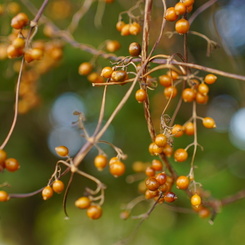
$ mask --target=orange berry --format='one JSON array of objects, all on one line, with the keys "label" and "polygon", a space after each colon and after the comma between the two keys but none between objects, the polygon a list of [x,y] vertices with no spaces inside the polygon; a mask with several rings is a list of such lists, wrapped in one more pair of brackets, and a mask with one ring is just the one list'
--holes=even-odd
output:
[{"label": "orange berry", "polygon": [[102,171],[106,166],[108,161],[106,156],[104,155],[97,155],[94,160],[94,164],[96,168],[100,171]]},{"label": "orange berry", "polygon": [[23,49],[25,46],[25,40],[22,38],[18,37],[12,41],[12,45],[17,49]]},{"label": "orange berry", "polygon": [[138,89],[135,94],[135,99],[140,103],[141,103],[146,100],[147,96],[147,93],[145,89]]},{"label": "orange berry", "polygon": [[186,150],[181,148],[177,149],[174,153],[174,157],[175,161],[179,162],[183,162],[184,161],[188,158],[188,154]]},{"label": "orange berry", "polygon": [[0,150],[0,164],[5,162],[6,158],[7,160],[7,155],[6,151],[5,151],[1,149]]},{"label": "orange berry", "polygon": [[9,200],[10,199],[9,195],[6,191],[0,190],[0,202],[4,202]]},{"label": "orange berry", "polygon": [[209,75],[206,75],[204,79],[205,83],[210,84],[212,84],[216,82],[217,78],[216,76],[212,74],[207,74]]},{"label": "orange berry", "polygon": [[152,191],[156,191],[160,185],[158,181],[157,181],[155,177],[148,177],[150,178],[146,179],[145,183],[147,188],[148,189]]},{"label": "orange berry", "polygon": [[109,168],[110,172],[114,177],[118,177],[124,174],[126,169],[125,164],[122,162],[120,161],[116,161],[112,163]]},{"label": "orange berry", "polygon": [[184,15],[185,14],[187,9],[186,10],[186,6],[181,2],[177,2],[179,3],[176,3],[174,9],[175,9],[175,13],[178,15]]},{"label": "orange berry", "polygon": [[102,208],[98,205],[90,205],[92,206],[88,207],[87,212],[87,216],[92,219],[99,219],[102,215]]},{"label": "orange berry", "polygon": [[101,76],[96,72],[93,72],[87,76],[87,79],[92,83],[100,83],[104,82],[104,78]]},{"label": "orange berry", "polygon": [[130,35],[130,29],[129,31],[130,25],[131,24],[126,24],[122,27],[121,31],[121,35],[123,36],[127,36]]},{"label": "orange berry", "polygon": [[209,91],[209,89],[208,85],[204,84],[206,83],[202,83],[200,84],[199,84],[198,88],[198,92],[204,95],[207,95]]},{"label": "orange berry", "polygon": [[156,171],[162,171],[163,165],[161,161],[156,159],[152,160],[152,162],[151,167]]},{"label": "orange berry", "polygon": [[117,82],[121,82],[125,80],[127,78],[127,74],[126,71],[122,70],[116,70],[118,71],[113,71],[111,75],[111,79],[112,79]]},{"label": "orange berry", "polygon": [[184,19],[181,19],[177,21],[175,25],[175,29],[177,33],[178,32],[180,34],[184,34],[188,32],[190,28],[190,25],[188,20]]},{"label": "orange berry", "polygon": [[182,0],[183,4],[187,7],[188,7],[194,4],[195,0]]},{"label": "orange berry", "polygon": [[187,122],[184,126],[184,130],[185,134],[189,135],[193,135],[195,131],[194,126],[195,125],[191,122]]},{"label": "orange berry", "polygon": [[11,26],[16,29],[21,29],[28,24],[29,20],[27,15],[24,13],[20,13],[18,14],[14,17],[12,18],[11,22]]},{"label": "orange berry", "polygon": [[171,79],[176,80],[179,78],[179,74],[175,71],[173,70],[169,70],[168,69],[167,74]]},{"label": "orange berry", "polygon": [[148,166],[145,171],[145,174],[150,177],[153,176],[155,176],[155,171],[152,167]]},{"label": "orange berry", "polygon": [[141,29],[141,27],[139,23],[135,22],[134,21],[131,25],[130,23],[129,29],[129,33],[132,35],[136,35],[140,33]]},{"label": "orange berry", "polygon": [[170,192],[168,192],[164,194],[164,199],[165,201],[171,203],[169,202],[174,202],[177,198],[178,197],[174,194],[176,193]]},{"label": "orange berry", "polygon": [[179,124],[175,124],[172,129],[171,131],[173,136],[176,137],[181,137],[184,133],[184,127],[183,126]]},{"label": "orange berry", "polygon": [[171,146],[168,144],[163,147],[163,152],[167,157],[171,157],[173,153],[173,149],[172,146]]},{"label": "orange berry", "polygon": [[201,207],[201,208],[198,212],[200,218],[206,218],[210,217],[211,211],[210,213],[210,209],[205,207]]},{"label": "orange berry", "polygon": [[125,27],[125,22],[123,21],[118,21],[116,24],[116,28],[120,33],[123,27],[124,25]]},{"label": "orange berry", "polygon": [[167,176],[165,172],[160,172],[162,173],[158,173],[155,177],[158,182],[160,185],[164,185],[167,181]]},{"label": "orange berry", "polygon": [[129,50],[129,54],[132,56],[139,56],[141,52],[141,45],[139,43],[135,42],[134,42],[130,44],[128,50]]},{"label": "orange berry", "polygon": [[91,72],[93,68],[92,64],[88,62],[85,62],[81,63],[78,69],[78,73],[81,75],[88,75],[90,72],[91,74]]},{"label": "orange berry", "polygon": [[100,76],[104,77],[105,78],[110,78],[113,71],[111,67],[104,67],[101,72]]},{"label": "orange berry", "polygon": [[106,45],[106,50],[109,52],[114,52],[118,50],[121,46],[119,42],[116,40],[107,40]]},{"label": "orange berry", "polygon": [[5,160],[5,167],[9,172],[13,172],[17,171],[20,167],[19,162],[14,158],[9,158]]},{"label": "orange berry", "polygon": [[52,197],[53,195],[53,189],[49,186],[47,186],[43,188],[42,192],[42,196],[44,200],[46,200]]},{"label": "orange berry", "polygon": [[196,96],[196,91],[194,89],[190,88],[185,88],[182,92],[182,97],[185,102],[191,102],[195,100]]},{"label": "orange berry", "polygon": [[59,147],[55,147],[55,150],[58,155],[62,157],[67,157],[69,153],[69,149],[65,146],[57,146]]},{"label": "orange berry", "polygon": [[163,148],[158,146],[157,144],[153,142],[153,144],[152,142],[149,146],[149,150],[150,154],[154,155],[158,155],[163,152]]},{"label": "orange berry", "polygon": [[170,87],[166,87],[164,90],[164,94],[167,99],[173,98],[176,97],[177,93],[177,90],[175,86],[168,86]]},{"label": "orange berry", "polygon": [[189,185],[190,182],[188,177],[186,176],[179,176],[176,180],[176,185],[178,189],[187,189]]},{"label": "orange berry", "polygon": [[198,194],[194,194],[193,196],[192,194],[191,201],[192,206],[197,207],[201,204],[202,201],[200,196]]},{"label": "orange berry", "polygon": [[7,48],[7,54],[8,58],[16,58],[22,55],[23,55],[23,50],[20,49],[16,49],[13,45],[9,45]]},{"label": "orange berry", "polygon": [[168,140],[165,134],[158,134],[157,136],[156,134],[155,141],[154,142],[158,145],[156,146],[163,147],[167,144],[167,142]]},{"label": "orange berry", "polygon": [[87,197],[83,196],[85,197],[82,197],[78,198],[75,202],[75,206],[78,208],[82,209],[86,209],[90,207],[91,203],[91,200]]},{"label": "orange berry", "polygon": [[206,104],[208,102],[209,96],[207,95],[202,94],[199,92],[197,92],[196,95],[196,102],[200,104]]},{"label": "orange berry", "polygon": [[173,79],[171,79],[171,77],[167,75],[162,75],[160,76],[159,77],[159,82],[162,86],[167,87],[171,86],[172,84]]},{"label": "orange berry", "polygon": [[62,192],[63,192],[63,191],[65,187],[64,183],[60,180],[55,180],[52,185],[52,187],[53,191],[59,194]]},{"label": "orange berry", "polygon": [[214,119],[210,117],[206,117],[202,119],[203,126],[207,128],[215,128],[216,126]]},{"label": "orange berry", "polygon": [[167,9],[165,15],[165,19],[168,21],[174,21],[178,19],[178,15],[176,14],[175,9],[174,7],[170,7],[168,8]]}]

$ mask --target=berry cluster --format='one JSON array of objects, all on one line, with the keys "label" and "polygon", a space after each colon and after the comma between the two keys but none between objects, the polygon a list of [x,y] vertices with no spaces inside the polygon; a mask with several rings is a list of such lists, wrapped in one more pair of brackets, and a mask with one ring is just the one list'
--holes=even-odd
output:
[{"label": "berry cluster", "polygon": [[119,20],[116,24],[116,28],[118,32],[119,31],[122,36],[134,35],[138,35],[141,31],[141,27],[139,23],[137,22],[129,23],[129,24],[124,22],[124,21]]}]

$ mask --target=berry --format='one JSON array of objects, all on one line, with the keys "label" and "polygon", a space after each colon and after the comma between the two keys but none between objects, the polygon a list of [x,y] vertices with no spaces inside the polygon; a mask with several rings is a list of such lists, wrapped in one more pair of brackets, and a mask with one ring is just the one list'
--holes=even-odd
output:
[{"label": "berry", "polygon": [[0,164],[4,163],[7,158],[7,154],[4,150],[0,149]]},{"label": "berry", "polygon": [[81,75],[88,75],[90,72],[91,74],[91,72],[93,68],[92,64],[88,62],[85,62],[81,63],[78,69],[78,73]]},{"label": "berry", "polygon": [[141,45],[139,43],[135,42],[134,42],[129,45],[129,49],[127,50],[129,50],[129,54],[132,56],[139,56],[141,52]]},{"label": "berry", "polygon": [[147,96],[147,93],[145,89],[138,89],[135,94],[135,99],[140,103],[141,103],[146,100]]},{"label": "berry", "polygon": [[214,119],[210,117],[206,117],[202,119],[203,126],[207,128],[215,128],[216,126]]},{"label": "berry", "polygon": [[174,153],[174,157],[175,161],[179,162],[183,162],[184,161],[188,158],[188,154],[186,150],[181,148],[177,149]]},{"label": "berry", "polygon": [[120,218],[124,220],[128,219],[130,215],[130,212],[126,210],[124,212],[123,210],[120,214]]},{"label": "berry", "polygon": [[209,87],[204,83],[200,84],[199,84],[198,88],[198,92],[204,95],[207,95],[209,91]]},{"label": "berry", "polygon": [[94,160],[94,164],[96,168],[100,171],[104,169],[106,167],[108,160],[107,162],[107,157],[104,155],[97,155]]},{"label": "berry", "polygon": [[164,145],[163,152],[167,157],[171,157],[173,153],[173,149],[168,143],[165,147]]},{"label": "berry", "polygon": [[182,97],[185,102],[190,102],[194,101],[196,97],[196,93],[194,89],[190,88],[185,88],[182,92]]},{"label": "berry", "polygon": [[75,202],[75,206],[78,208],[82,209],[86,209],[90,207],[91,203],[91,200],[87,197],[83,196],[85,197],[82,197],[78,198]]},{"label": "berry", "polygon": [[136,35],[140,33],[141,29],[141,27],[139,23],[135,22],[134,21],[131,25],[130,23],[129,29],[129,33],[132,35]]},{"label": "berry", "polygon": [[130,35],[130,29],[129,31],[130,25],[131,24],[126,24],[122,27],[121,31],[121,35],[123,36],[127,36]]},{"label": "berry", "polygon": [[174,202],[177,198],[178,197],[174,194],[176,193],[170,192],[168,192],[164,194],[164,199],[165,201],[171,203],[169,202]]},{"label": "berry", "polygon": [[205,83],[210,84],[212,84],[216,82],[217,78],[216,76],[212,74],[207,74],[209,75],[206,75],[204,79]]},{"label": "berry", "polygon": [[157,178],[151,177],[145,180],[147,181],[145,182],[147,189],[152,190],[150,191],[154,191],[157,190],[160,185],[158,181],[155,179]]},{"label": "berry", "polygon": [[190,25],[188,20],[184,19],[181,19],[177,21],[175,25],[175,29],[177,33],[178,32],[180,34],[184,34],[188,32],[190,28]]},{"label": "berry", "polygon": [[160,172],[162,173],[158,173],[155,178],[156,178],[157,182],[161,185],[164,185],[165,184],[167,180],[167,176],[165,172]]},{"label": "berry", "polygon": [[207,103],[209,98],[208,95],[201,94],[200,92],[197,92],[196,97],[196,102],[200,104],[206,104]]},{"label": "berry", "polygon": [[150,177],[153,176],[155,176],[155,170],[151,167],[148,166],[145,171],[145,174]]},{"label": "berry", "polygon": [[160,147],[164,147],[167,143],[167,139],[168,140],[166,136],[167,135],[162,134],[158,134],[155,138],[155,141],[154,141],[156,145]]},{"label": "berry", "polygon": [[163,167],[163,165],[161,161],[156,159],[152,160],[152,162],[151,167],[156,171],[161,171]]},{"label": "berry", "polygon": [[179,176],[176,180],[176,185],[178,189],[187,189],[189,185],[189,178],[186,176]]},{"label": "berry", "polygon": [[167,74],[171,79],[176,80],[180,77],[179,76],[177,72],[173,70],[169,70],[167,73]]},{"label": "berry", "polygon": [[113,71],[111,67],[104,67],[101,72],[100,76],[104,77],[105,78],[110,78]]},{"label": "berry", "polygon": [[23,55],[23,50],[19,49],[16,49],[13,45],[9,45],[7,49],[7,54],[8,58],[16,58],[22,55]]},{"label": "berry", "polygon": [[18,37],[12,41],[12,45],[17,49],[23,49],[25,46],[25,40],[22,38]]},{"label": "berry", "polygon": [[191,201],[192,206],[197,207],[201,204],[202,201],[200,196],[198,194],[194,194],[193,196],[192,194]]},{"label": "berry", "polygon": [[184,133],[184,127],[183,126],[179,124],[175,124],[172,129],[171,131],[173,136],[176,137],[181,137]]},{"label": "berry", "polygon": [[121,46],[119,42],[116,40],[108,40],[106,43],[106,50],[109,52],[114,52],[118,50]]},{"label": "berry", "polygon": [[157,144],[153,142],[153,144],[152,142],[149,146],[149,150],[150,154],[155,155],[157,155],[163,152],[163,148],[158,146]]},{"label": "berry", "polygon": [[110,168],[110,172],[114,177],[118,177],[124,174],[125,172],[125,164],[123,162],[119,161],[115,161],[115,162],[111,164],[109,170]]},{"label": "berry", "polygon": [[208,218],[209,217],[211,212],[209,211],[211,210],[205,207],[201,207],[201,208],[198,212],[200,218]]},{"label": "berry", "polygon": [[9,195],[6,191],[0,190],[0,202],[4,202],[9,200],[10,199]]},{"label": "berry", "polygon": [[55,150],[58,155],[62,157],[67,157],[69,153],[69,149],[65,146],[57,146],[59,147],[55,147]]},{"label": "berry", "polygon": [[60,180],[55,180],[52,185],[52,187],[53,191],[59,194],[62,192],[63,192],[63,191],[65,187],[64,183]]},{"label": "berry", "polygon": [[162,86],[167,87],[171,86],[172,84],[173,79],[171,79],[171,77],[167,75],[162,75],[160,76],[159,77],[159,82]]},{"label": "berry", "polygon": [[27,15],[24,13],[20,13],[18,14],[14,17],[12,18],[11,22],[11,26],[16,29],[21,29],[28,24],[29,20]]},{"label": "berry", "polygon": [[113,71],[111,75],[111,78],[113,81],[120,82],[124,81],[126,79],[127,75],[126,71],[122,70],[116,70],[118,71]]},{"label": "berry", "polygon": [[98,205],[90,205],[92,206],[88,207],[87,212],[87,216],[92,219],[99,219],[102,215],[102,208]]},{"label": "berry", "polygon": [[176,14],[175,9],[174,7],[170,7],[168,8],[167,9],[165,15],[165,19],[168,21],[174,21],[178,19],[178,15]]},{"label": "berry", "polygon": [[47,186],[43,188],[42,192],[42,196],[44,200],[46,200],[52,197],[53,195],[53,189],[49,186]]},{"label": "berry", "polygon": [[119,161],[118,157],[112,157],[109,161],[109,165],[110,165],[118,161]]},{"label": "berry", "polygon": [[177,93],[177,90],[175,86],[168,86],[170,87],[166,87],[164,90],[164,94],[167,99],[173,98],[176,97]]},{"label": "berry", "polygon": [[195,131],[194,126],[195,125],[191,122],[187,122],[184,126],[184,130],[185,134],[189,135],[193,135]]},{"label": "berry", "polygon": [[183,4],[187,7],[192,6],[193,5],[195,0],[182,0]]},{"label": "berry", "polygon": [[147,199],[151,199],[158,196],[159,195],[159,191],[157,190],[153,191],[148,189],[145,191],[145,198]]},{"label": "berry", "polygon": [[179,2],[177,4],[176,2],[174,9],[176,14],[179,15],[184,15],[185,14],[187,9],[186,8],[186,7],[183,3]]},{"label": "berry", "polygon": [[124,25],[125,27],[125,22],[121,21],[118,21],[116,24],[116,28],[120,33],[123,27]]},{"label": "berry", "polygon": [[9,158],[5,160],[5,167],[9,172],[13,172],[17,171],[20,167],[19,162],[14,158]]},{"label": "berry", "polygon": [[34,60],[39,60],[41,59],[43,55],[43,51],[42,50],[37,48],[32,48],[34,49],[27,49],[29,50],[25,51],[24,56],[26,62],[29,63]]},{"label": "berry", "polygon": [[104,81],[103,77],[98,74],[97,72],[94,72],[90,74],[87,76],[87,79],[92,83],[100,83],[104,82]]}]

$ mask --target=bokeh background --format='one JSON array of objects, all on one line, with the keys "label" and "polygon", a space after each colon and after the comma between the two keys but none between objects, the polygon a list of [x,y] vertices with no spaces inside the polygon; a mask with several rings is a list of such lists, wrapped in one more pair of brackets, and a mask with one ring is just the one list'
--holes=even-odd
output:
[{"label": "bokeh background", "polygon": [[[95,186],[90,181],[77,176],[73,181],[67,203],[67,207],[70,219],[66,220],[62,205],[62,195],[56,195],[48,201],[43,201],[40,194],[24,199],[12,199],[8,202],[0,204],[0,245],[46,245],[115,244],[122,239],[131,238],[127,243],[132,245],[145,244],[161,245],[166,244],[214,244],[218,245],[243,244],[245,237],[244,208],[245,200],[240,200],[224,207],[217,216],[212,226],[207,219],[200,219],[197,214],[191,212],[189,200],[182,192],[176,190],[179,199],[172,205],[158,205],[147,220],[137,229],[140,220],[121,220],[119,216],[123,206],[139,195],[137,188],[138,182],[130,184],[126,182],[126,176],[132,174],[132,163],[139,160],[145,162],[153,160],[147,150],[150,140],[145,123],[142,107],[132,96],[117,116],[103,138],[121,148],[128,157],[125,161],[127,174],[115,180],[107,171],[97,172],[92,163],[96,150],[90,151],[81,168],[85,171],[98,177],[107,185],[103,217],[97,221],[89,220],[84,212],[75,208],[74,201],[83,194],[85,186]],[[38,82],[39,105],[24,115],[20,115],[12,137],[5,149],[9,155],[18,159],[21,165],[20,170],[15,173],[0,173],[1,183],[7,182],[10,186],[6,189],[11,193],[26,193],[34,191],[46,185],[58,159],[53,150],[56,145],[67,145],[74,155],[84,142],[79,131],[71,125],[77,119],[72,115],[75,110],[82,111],[86,117],[85,125],[90,133],[95,128],[99,113],[103,89],[99,87],[92,87],[86,78],[78,74],[78,67],[80,63],[91,60],[92,55],[65,43],[63,58],[48,72],[42,75]],[[231,195],[244,188],[245,169],[244,165],[245,153],[245,117],[244,82],[218,76],[218,82],[211,87],[209,104],[198,106],[198,115],[203,116],[212,116],[216,120],[217,128],[211,130],[198,127],[198,141],[204,147],[204,151],[199,150],[196,157],[196,179],[216,198],[221,198]],[[244,25],[245,18],[243,1],[235,0],[220,1],[197,17],[192,25],[191,30],[203,33],[219,44],[210,57],[206,56],[207,43],[199,37],[188,36],[189,58],[191,62],[238,74],[244,75],[245,34]],[[121,37],[115,28],[119,13],[135,5],[136,1],[116,0],[110,4],[94,1],[73,35],[77,41],[98,47],[107,39],[117,40],[122,44],[116,55],[128,55],[128,45],[134,41],[140,42],[140,36]],[[13,117],[14,92],[18,74],[14,68],[18,60],[4,60],[0,61],[0,140],[4,141]],[[50,2],[44,14],[62,29],[66,29],[73,15],[85,1],[71,0],[55,0]],[[183,52],[182,37],[174,35],[170,40],[164,35],[155,53],[168,54]],[[127,85],[110,87],[107,98],[105,121],[128,89]],[[0,16],[0,44],[6,43],[6,38],[11,31],[10,22],[13,14],[5,9],[12,1],[5,0],[0,2],[4,10]],[[154,123],[158,123],[165,101],[162,95],[162,89],[159,85],[155,90],[149,92]],[[161,1],[154,1],[154,10],[152,16],[151,45],[155,41],[162,15]],[[183,106],[176,120],[183,124],[191,115],[190,106]],[[133,211],[133,216],[146,212],[152,203],[142,202]],[[179,174],[189,174],[189,163],[178,164],[173,163]],[[26,7],[30,4],[26,0],[14,2],[33,19],[33,13]],[[192,142],[191,137],[184,137],[174,142],[176,146],[183,147]],[[35,39],[50,40],[43,32],[44,25],[41,25]],[[97,58],[98,67],[111,65],[110,61]],[[206,2],[201,0],[195,3],[194,10]],[[103,148],[112,157],[114,153],[110,147]],[[167,6],[173,6],[177,1],[167,1]],[[37,8],[43,1],[32,1]],[[173,28],[172,23],[166,27],[170,32]],[[169,115],[174,110],[174,104],[169,110]],[[156,72],[153,76],[158,77],[162,72]],[[172,207],[181,207],[185,209],[176,209]]]}]

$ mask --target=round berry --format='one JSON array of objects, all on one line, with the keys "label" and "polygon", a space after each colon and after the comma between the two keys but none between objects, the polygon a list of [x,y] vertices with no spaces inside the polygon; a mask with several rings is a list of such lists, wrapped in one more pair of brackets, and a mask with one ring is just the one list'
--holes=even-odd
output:
[{"label": "round berry", "polygon": [[148,166],[145,171],[145,174],[150,177],[155,176],[155,171],[152,167]]},{"label": "round berry", "polygon": [[161,161],[156,159],[152,160],[152,162],[151,167],[156,171],[162,171],[163,165]]},{"label": "round berry", "polygon": [[197,206],[198,207],[201,203],[202,201],[200,195],[196,194],[195,194],[191,196],[191,202],[192,206]]},{"label": "round berry", "polygon": [[147,199],[151,199],[158,196],[159,195],[159,191],[157,190],[152,191],[152,190],[147,189],[145,192],[145,198]]},{"label": "round berry", "polygon": [[92,206],[88,207],[87,212],[87,216],[92,219],[99,219],[102,215],[102,208],[98,205],[90,205]]},{"label": "round berry", "polygon": [[165,184],[167,180],[167,176],[165,172],[160,172],[162,173],[158,173],[155,177],[157,181],[160,185],[164,185]]},{"label": "round berry", "polygon": [[200,218],[206,218],[210,217],[210,215],[211,213],[209,208],[205,207],[201,207],[201,208],[198,212]]},{"label": "round berry", "polygon": [[106,166],[108,161],[106,156],[104,155],[97,155],[94,160],[94,164],[96,168],[100,171],[104,169]]},{"label": "round berry", "polygon": [[13,172],[17,171],[20,167],[19,162],[14,158],[9,158],[5,160],[5,167],[9,172]]},{"label": "round berry", "polygon": [[172,192],[168,192],[164,194],[164,199],[165,201],[171,203],[169,202],[174,202],[177,198],[176,194]]},{"label": "round berry", "polygon": [[27,25],[29,21],[29,20],[28,16],[24,13],[20,13],[18,14],[14,17],[12,18],[11,22],[11,26],[16,29],[21,29]]},{"label": "round berry", "polygon": [[116,24],[116,28],[120,33],[122,29],[125,25],[125,22],[123,21],[118,21]]},{"label": "round berry", "polygon": [[114,177],[118,177],[124,174],[126,169],[125,164],[123,162],[119,161],[115,161],[114,163],[110,164],[110,169],[109,167],[110,172]]},{"label": "round berry", "polygon": [[5,162],[6,158],[7,160],[7,155],[6,151],[5,151],[1,149],[0,150],[0,164]]},{"label": "round berry", "polygon": [[157,178],[151,177],[145,180],[147,181],[145,182],[147,189],[152,190],[150,191],[154,191],[157,190],[160,185],[158,181],[155,179]]},{"label": "round berry", "polygon": [[118,50],[121,46],[119,42],[116,40],[107,40],[106,45],[106,50],[109,52],[114,52]]},{"label": "round berry", "polygon": [[9,200],[10,199],[9,195],[6,191],[0,190],[0,202],[4,202]]},{"label": "round berry", "polygon": [[139,23],[135,22],[134,21],[131,25],[130,23],[129,29],[129,33],[132,35],[136,35],[140,33],[141,29],[141,27]]},{"label": "round berry", "polygon": [[184,15],[185,14],[187,9],[186,10],[186,6],[181,2],[177,2],[179,3],[176,3],[174,9],[175,9],[175,13],[178,15]]},{"label": "round berry", "polygon": [[178,32],[180,34],[184,34],[188,32],[190,28],[190,25],[188,20],[184,19],[181,19],[177,21],[175,25],[175,29],[177,33]]},{"label": "round berry", "polygon": [[122,70],[116,70],[118,71],[113,71],[111,75],[111,78],[113,81],[120,82],[124,81],[127,77],[127,75],[126,71]]},{"label": "round berry", "polygon": [[216,126],[214,119],[210,117],[206,117],[202,119],[203,126],[207,128],[215,128]]},{"label": "round berry", "polygon": [[165,15],[165,19],[168,21],[174,21],[178,19],[178,15],[176,14],[175,9],[174,7],[170,7],[168,8],[167,9]]},{"label": "round berry", "polygon": [[121,35],[123,36],[127,36],[130,35],[130,29],[129,31],[130,25],[131,24],[126,24],[122,27],[121,31]]},{"label": "round berry", "polygon": [[57,146],[56,148],[55,146],[55,150],[58,155],[62,157],[67,157],[69,153],[69,149],[65,146]]},{"label": "round berry", "polygon": [[188,154],[186,150],[181,148],[177,149],[174,153],[174,157],[175,161],[179,162],[183,162],[184,161],[188,158]]},{"label": "round berry", "polygon": [[193,102],[195,100],[196,96],[196,91],[194,89],[190,88],[185,88],[182,92],[182,97],[185,102]]},{"label": "round berry", "polygon": [[141,52],[141,45],[139,43],[135,42],[134,42],[129,45],[129,49],[127,50],[129,50],[129,54],[132,56],[139,56]]},{"label": "round berry", "polygon": [[78,69],[78,73],[81,75],[88,75],[90,72],[91,74],[91,72],[93,68],[92,64],[88,62],[85,62],[81,63]]},{"label": "round berry", "polygon": [[184,130],[185,134],[190,135],[194,135],[195,131],[194,124],[191,122],[187,122],[184,126]]},{"label": "round berry", "polygon": [[204,95],[207,95],[209,91],[209,87],[204,83],[200,83],[202,84],[199,84],[198,88],[198,92]]},{"label": "round berry", "polygon": [[145,89],[138,89],[135,94],[135,99],[140,103],[141,103],[146,100],[147,96],[147,93]]},{"label": "round berry", "polygon": [[183,126],[179,124],[175,124],[172,129],[171,131],[173,136],[176,137],[181,137],[184,133],[184,127]]},{"label": "round berry", "polygon": [[12,45],[17,49],[23,49],[25,46],[25,40],[22,38],[18,37],[12,41]]},{"label": "round berry", "polygon": [[163,152],[167,157],[171,157],[173,153],[173,147],[170,145],[168,144],[163,147]]},{"label": "round berry", "polygon": [[178,189],[187,189],[189,185],[189,181],[190,182],[188,177],[186,176],[179,176],[176,180],[176,185]]},{"label": "round berry", "polygon": [[159,77],[159,82],[162,86],[167,87],[171,86],[172,84],[173,79],[171,79],[171,77],[167,75],[162,75],[160,76]]},{"label": "round berry", "polygon": [[171,79],[176,80],[179,78],[179,74],[175,71],[173,70],[169,70],[168,69],[167,74]]},{"label": "round berry", "polygon": [[168,140],[165,134],[158,134],[155,138],[155,142],[154,140],[155,144],[156,144],[160,147],[164,147],[167,143]]},{"label": "round berry", "polygon": [[187,7],[192,6],[194,4],[195,0],[182,0],[183,4]]},{"label": "round berry", "polygon": [[91,204],[91,200],[87,197],[84,196],[79,198],[75,201],[75,206],[78,208],[82,209],[86,209],[89,208]]},{"label": "round berry", "polygon": [[196,94],[196,102],[199,104],[206,104],[207,103],[209,98],[208,95],[200,94],[202,93],[198,92]]},{"label": "round berry", "polygon": [[164,90],[164,94],[167,99],[173,98],[176,97],[177,93],[177,90],[175,86],[168,86],[170,87],[166,87]]},{"label": "round berry", "polygon": [[153,144],[152,142],[149,146],[149,150],[150,154],[154,155],[158,155],[163,152],[163,148],[158,146],[157,144],[153,142]]},{"label": "round berry", "polygon": [[217,78],[216,76],[212,74],[207,74],[209,75],[206,75],[204,79],[205,83],[210,84],[212,84],[216,82]]},{"label": "round berry", "polygon": [[55,180],[52,185],[52,187],[53,191],[59,194],[62,193],[65,187],[64,183],[60,180]]},{"label": "round berry", "polygon": [[113,71],[111,67],[104,67],[102,70],[100,75],[105,78],[110,78]]},{"label": "round berry", "polygon": [[53,189],[49,186],[47,186],[43,188],[42,192],[42,196],[44,200],[46,200],[52,197],[53,195]]}]

